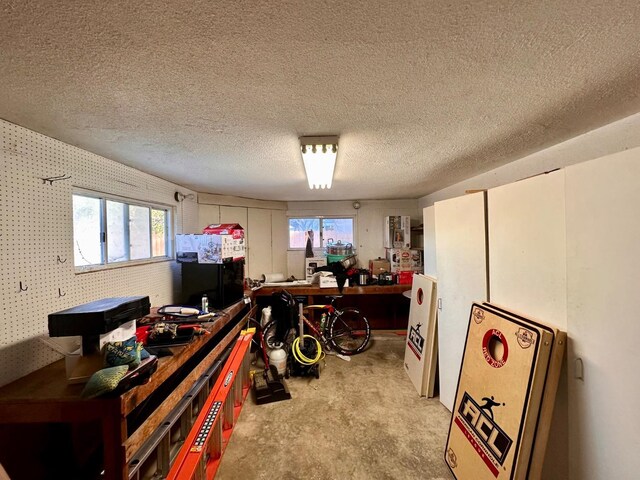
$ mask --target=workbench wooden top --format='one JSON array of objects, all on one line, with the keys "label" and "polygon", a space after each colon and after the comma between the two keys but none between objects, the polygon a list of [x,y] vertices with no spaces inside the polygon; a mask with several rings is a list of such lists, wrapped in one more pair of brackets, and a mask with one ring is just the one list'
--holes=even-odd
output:
[{"label": "workbench wooden top", "polygon": [[318,296],[323,295],[327,296],[346,295],[367,295],[401,294],[406,291],[411,289],[411,285],[376,285],[364,286],[344,287],[341,294],[337,288],[321,288],[317,286],[288,286],[284,285],[275,287],[274,286],[262,287],[252,293],[256,296],[267,296],[284,289],[288,291],[293,295],[309,295]]},{"label": "workbench wooden top", "polygon": [[183,347],[174,347],[172,356],[159,358],[157,371],[152,375],[148,383],[135,387],[120,395],[86,400],[79,397],[85,384],[67,384],[64,359],[55,362],[0,388],[0,422],[20,422],[16,415],[22,419],[29,410],[31,417],[28,421],[35,421],[39,417],[47,417],[48,421],[63,421],[71,417],[77,419],[95,417],[102,409],[117,410],[125,416],[142,402],[160,385],[179,369],[198,351],[210,342],[214,336],[239,314],[246,305],[241,301],[224,310],[213,322],[204,325],[211,334],[197,337],[189,344]]}]

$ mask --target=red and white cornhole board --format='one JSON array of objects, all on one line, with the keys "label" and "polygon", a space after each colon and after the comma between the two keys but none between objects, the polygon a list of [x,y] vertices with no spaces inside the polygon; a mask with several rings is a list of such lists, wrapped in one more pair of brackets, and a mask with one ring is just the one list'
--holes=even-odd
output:
[{"label": "red and white cornhole board", "polygon": [[[540,465],[532,466],[530,459],[542,463],[553,406],[555,396],[566,336],[563,332],[489,304],[473,304],[472,307],[462,364],[445,453],[445,459],[455,477],[460,480],[526,479],[531,471],[539,472]],[[545,386],[550,394],[543,397]]]},{"label": "red and white cornhole board", "polygon": [[433,397],[434,391],[437,355],[436,318],[436,280],[431,277],[420,274],[414,274],[411,293],[411,302],[404,361],[404,367],[420,396]]}]

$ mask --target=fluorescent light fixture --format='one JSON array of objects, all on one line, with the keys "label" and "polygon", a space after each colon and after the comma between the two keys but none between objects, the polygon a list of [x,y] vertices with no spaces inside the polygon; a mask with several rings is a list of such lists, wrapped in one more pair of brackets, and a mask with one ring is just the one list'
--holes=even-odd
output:
[{"label": "fluorescent light fixture", "polygon": [[301,148],[304,165],[310,189],[329,189],[332,185],[332,180],[336,162],[338,137],[336,136],[326,136],[320,137],[316,136],[314,137],[300,137]]}]

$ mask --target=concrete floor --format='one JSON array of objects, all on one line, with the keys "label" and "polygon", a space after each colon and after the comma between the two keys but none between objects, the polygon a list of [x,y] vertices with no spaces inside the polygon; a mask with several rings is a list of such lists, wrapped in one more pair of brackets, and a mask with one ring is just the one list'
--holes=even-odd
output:
[{"label": "concrete floor", "polygon": [[442,458],[451,414],[436,399],[420,398],[403,369],[404,336],[375,333],[370,348],[347,362],[334,356],[328,356],[319,378],[292,378],[287,381],[293,398],[290,400],[257,406],[250,394],[246,401],[216,476],[217,480],[258,479],[368,479],[454,479]]}]

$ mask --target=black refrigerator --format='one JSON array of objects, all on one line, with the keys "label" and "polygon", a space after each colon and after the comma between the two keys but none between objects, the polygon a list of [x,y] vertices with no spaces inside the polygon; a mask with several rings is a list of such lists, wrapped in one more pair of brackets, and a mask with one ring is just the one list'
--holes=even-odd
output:
[{"label": "black refrigerator", "polygon": [[242,299],[244,291],[244,259],[232,262],[217,264],[187,263],[182,263],[182,295],[181,300],[183,304],[192,305],[200,308],[203,295],[207,294],[209,306],[218,309],[223,309]]}]

